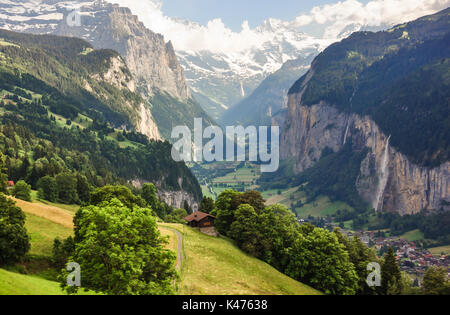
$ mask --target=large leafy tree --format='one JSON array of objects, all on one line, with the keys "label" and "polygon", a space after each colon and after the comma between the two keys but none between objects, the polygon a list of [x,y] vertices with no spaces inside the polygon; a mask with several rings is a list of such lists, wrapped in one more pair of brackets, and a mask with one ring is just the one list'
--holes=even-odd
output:
[{"label": "large leafy tree", "polygon": [[265,206],[265,201],[260,192],[256,191],[247,191],[247,192],[234,196],[233,200],[232,201],[232,208],[237,209],[240,205],[244,204],[248,204],[252,206],[257,213],[261,213],[264,210]]},{"label": "large leafy tree", "polygon": [[66,240],[61,240],[57,237],[54,241],[52,252],[52,259],[51,259],[53,266],[60,270],[61,269],[63,269],[66,265],[69,257],[73,255],[75,250],[75,245],[74,240],[72,236],[69,236]]},{"label": "large leafy tree", "polygon": [[58,197],[58,188],[57,183],[55,178],[50,176],[45,176],[38,180],[37,186],[38,188],[38,197],[45,200],[52,202],[53,202],[57,201]]},{"label": "large leafy tree", "polygon": [[90,198],[90,193],[91,189],[88,181],[85,175],[77,174],[76,179],[77,191],[80,201],[84,202],[88,202]]},{"label": "large leafy tree", "polygon": [[157,190],[154,184],[150,183],[143,184],[141,196],[146,202],[148,206],[150,206],[155,212],[159,207],[159,199],[157,195]]},{"label": "large leafy tree", "polygon": [[356,236],[350,239],[349,239],[341,233],[339,229],[335,229],[334,233],[337,237],[339,242],[345,246],[346,250],[349,254],[350,261],[351,261],[355,268],[355,270],[358,276],[358,288],[356,293],[360,295],[371,295],[376,294],[376,287],[369,287],[367,284],[367,278],[369,274],[367,267],[369,263],[378,262],[375,252],[367,246]]},{"label": "large leafy tree", "polygon": [[26,183],[26,182],[22,180],[18,182],[17,182],[14,187],[12,191],[13,196],[19,199],[26,201],[31,201],[31,186]]},{"label": "large leafy tree", "polygon": [[265,200],[259,192],[255,191],[249,191],[244,193],[240,193],[232,190],[227,190],[220,194],[215,204],[215,208],[212,214],[216,214],[217,218],[215,223],[216,227],[221,234],[228,235],[230,230],[231,226],[235,219],[235,213],[239,206],[245,204],[252,206],[256,213],[260,214],[264,210],[265,206]]},{"label": "large leafy tree", "polygon": [[25,227],[25,215],[21,209],[15,205],[15,203],[4,195],[0,193],[0,265],[11,264],[16,262],[23,258],[30,248],[30,240]]},{"label": "large leafy tree", "polygon": [[90,205],[99,205],[106,201],[110,201],[114,199],[120,200],[123,205],[131,209],[135,206],[145,207],[145,201],[141,196],[136,196],[132,193],[130,189],[124,186],[107,186],[100,188],[96,189],[91,195],[90,200]]},{"label": "large leafy tree", "polygon": [[238,246],[246,252],[256,257],[262,257],[264,253],[263,237],[260,231],[259,217],[252,205],[244,204],[239,206],[235,214],[235,220],[232,224],[229,232],[229,236],[235,240]]},{"label": "large leafy tree", "polygon": [[[156,220],[152,215],[151,209],[136,207],[131,209],[115,198],[97,205],[84,207],[79,210],[82,214],[75,223],[78,236],[75,245],[75,254],[70,258],[70,262],[77,262],[81,268],[82,286],[84,288],[113,295],[150,295],[173,294],[172,282],[176,274],[174,268],[175,254],[165,248],[166,240],[161,236],[157,227]],[[77,287],[71,287],[67,290],[72,293],[77,291]],[[66,274],[63,274],[62,278],[64,282]]]},{"label": "large leafy tree", "polygon": [[241,194],[237,192],[232,190],[226,190],[220,194],[215,204],[215,208],[213,212],[216,216],[215,226],[219,233],[224,234],[222,235],[227,235],[231,226],[234,221],[234,213],[236,209],[232,206],[233,198]]},{"label": "large leafy tree", "polygon": [[340,244],[335,234],[323,229],[315,228],[311,233],[298,237],[295,241],[293,247],[287,250],[291,253],[289,265],[286,270],[286,274],[298,280],[306,283],[322,291],[327,294],[336,295],[351,295],[355,294],[358,287],[358,276],[352,263],[350,262],[348,254],[345,250],[344,246]]},{"label": "large leafy tree", "polygon": [[75,176],[69,173],[61,173],[56,176],[56,178],[58,189],[59,200],[66,204],[74,204],[80,202],[78,195],[77,188],[77,181]]},{"label": "large leafy tree", "polygon": [[266,207],[260,215],[261,232],[264,236],[264,243],[267,249],[264,255],[264,260],[280,270],[284,270],[289,262],[290,258],[286,250],[287,249],[292,247],[295,240],[299,237],[300,229],[295,215],[284,205],[277,204],[272,206]]}]

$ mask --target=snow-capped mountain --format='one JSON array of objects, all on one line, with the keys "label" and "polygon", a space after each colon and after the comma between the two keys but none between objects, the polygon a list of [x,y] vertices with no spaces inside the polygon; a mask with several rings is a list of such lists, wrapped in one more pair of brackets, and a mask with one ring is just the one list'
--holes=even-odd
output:
[{"label": "snow-capped mountain", "polygon": [[66,12],[75,10],[84,5],[88,5],[93,3],[96,1],[67,1],[45,0],[0,0],[0,28],[14,31],[32,33],[52,33],[63,18]]},{"label": "snow-capped mountain", "polygon": [[292,23],[271,19],[265,22],[256,30],[266,41],[255,47],[241,51],[229,53],[216,53],[209,51],[177,51],[177,55],[185,71],[186,76],[195,96],[211,116],[217,119],[227,110],[251,94],[267,76],[279,70],[283,64],[290,60],[294,60],[300,57],[305,58],[316,55],[331,43],[326,41],[317,39],[299,31]]},{"label": "snow-capped mountain", "polygon": [[[255,30],[260,37],[267,39],[256,46],[249,49],[230,53],[217,53],[205,50],[201,51],[177,50],[177,44],[173,43],[178,58],[194,96],[212,117],[218,119],[224,111],[236,104],[254,91],[267,76],[279,70],[286,61],[296,59],[300,56],[314,55],[326,47],[329,43],[319,40],[300,32],[291,23],[278,20],[270,19]],[[93,17],[97,17],[102,15],[101,9],[106,2],[102,0],[91,1],[87,0],[69,1],[43,0],[0,0],[0,28],[16,31],[41,34],[46,33],[59,34],[61,21],[70,18],[70,12],[84,8],[78,12],[82,18],[91,21]],[[96,41],[100,38],[98,34],[92,35],[99,26],[92,23],[87,24],[77,28],[75,36],[80,37],[92,42],[94,36]],[[194,22],[177,20],[177,22],[193,28],[198,27]]]},{"label": "snow-capped mountain", "polygon": [[[313,57],[333,42],[347,36],[351,33],[362,29],[363,25],[357,23],[348,25],[332,38],[315,37],[303,32],[295,21],[283,21],[275,19],[269,19],[255,29],[248,30],[252,38],[258,38],[250,45],[240,42],[236,43],[237,49],[204,49],[192,48],[188,45],[179,42],[180,38],[173,38],[172,42],[179,62],[183,68],[187,83],[192,90],[192,94],[210,116],[218,120],[225,111],[237,104],[251,94],[260,85],[263,80],[280,69],[287,61],[296,59]],[[64,1],[48,0],[0,0],[0,28],[16,31],[34,33],[48,33],[77,36],[85,39],[95,44],[110,39],[100,34],[104,27],[98,23],[98,19],[109,12],[100,12],[106,7],[108,2],[118,2],[111,0],[77,0]],[[166,17],[165,23],[171,23],[172,27],[189,35],[200,31],[203,26],[193,22],[171,17]],[[76,30],[63,31],[58,27],[63,19],[69,18],[71,12],[80,8],[81,24]],[[184,86],[173,86],[172,90],[182,90],[188,88]],[[113,48],[123,54],[119,41],[119,47],[100,47],[103,48]],[[189,92],[175,93],[184,97],[189,96]],[[131,13],[139,14],[136,10]],[[142,64],[138,69],[143,69]],[[154,27],[159,28],[156,23]],[[159,30],[164,33],[163,29]]]}]

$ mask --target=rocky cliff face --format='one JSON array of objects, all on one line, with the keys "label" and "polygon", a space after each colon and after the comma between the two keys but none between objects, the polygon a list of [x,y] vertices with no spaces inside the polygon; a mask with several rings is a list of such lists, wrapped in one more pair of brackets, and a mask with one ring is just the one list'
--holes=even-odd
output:
[{"label": "rocky cliff face", "polygon": [[441,208],[442,200],[450,201],[450,161],[436,168],[421,167],[410,162],[406,156],[390,146],[389,135],[385,135],[370,117],[340,112],[334,107],[324,102],[311,106],[304,106],[301,101],[302,93],[290,94],[288,117],[285,124],[286,128],[281,138],[281,147],[282,159],[294,159],[294,173],[300,173],[315,164],[320,158],[325,148],[330,148],[335,152],[340,151],[348,140],[352,139],[353,150],[360,150],[366,147],[370,149],[368,154],[361,164],[359,177],[355,185],[362,198],[368,202],[378,211],[394,211],[404,215],[418,212],[424,209],[428,210]]},{"label": "rocky cliff face", "polygon": [[[121,104],[121,108],[117,108],[117,110],[127,113],[134,125],[133,127],[139,132],[145,135],[150,139],[158,140],[162,139],[157,126],[150,110],[145,104],[143,100],[137,105],[132,99],[126,99]],[[102,73],[94,73],[91,78],[99,82],[105,82],[121,90],[126,89],[133,93],[137,93],[137,85],[125,62],[121,56],[110,57],[108,69]],[[86,82],[84,87],[90,92],[98,95],[99,92],[94,89]],[[109,98],[105,95],[99,95],[100,97]]]},{"label": "rocky cliff face", "polygon": [[[96,48],[111,49],[116,51],[123,57],[135,80],[137,90],[145,100],[144,105],[139,107],[137,114],[141,116],[135,121],[140,131],[152,138],[159,135],[169,141],[173,126],[185,125],[192,127],[194,118],[201,117],[209,124],[213,123],[197,102],[192,98],[190,89],[185,79],[183,69],[179,63],[172,42],[165,42],[164,37],[149,30],[129,9],[104,2],[85,3],[79,10],[81,16],[79,26],[67,22],[67,12],[56,28],[53,33],[59,35],[72,36],[82,38],[89,42]],[[158,127],[158,131],[155,130],[153,119]]]},{"label": "rocky cliff face", "polygon": [[129,68],[135,77],[139,86],[145,94],[152,95],[157,91],[164,91],[177,98],[184,100],[190,98],[190,91],[185,80],[183,70],[179,64],[171,42],[166,43],[163,36],[155,33],[145,27],[129,9],[106,3],[98,2],[88,6],[84,6],[80,9],[81,17],[81,26],[68,25],[66,16],[60,22],[54,33],[58,35],[79,37],[87,40],[97,49],[113,49],[120,53],[124,58]]},{"label": "rocky cliff face", "polygon": [[184,202],[187,201],[191,208],[195,210],[197,209],[198,211],[198,204],[193,195],[188,193],[184,191],[158,191],[159,198],[169,205],[170,205],[175,208],[183,208],[184,206]]},{"label": "rocky cliff face", "polygon": [[308,73],[295,83],[290,91],[287,118],[284,125],[281,145],[282,159],[293,159],[295,173],[299,173],[311,167],[321,159],[324,153],[339,152],[350,145],[354,153],[369,151],[362,161],[353,183],[345,185],[354,185],[360,196],[368,202],[378,211],[393,211],[403,214],[414,213],[424,210],[439,209],[450,200],[450,172],[449,151],[450,131],[446,119],[449,115],[448,100],[450,96],[450,65],[447,61],[450,55],[448,28],[450,21],[450,8],[382,32],[356,32],[346,39],[329,47],[314,60]]},{"label": "rocky cliff face", "polygon": [[[183,190],[177,191],[162,189],[161,187],[161,183],[156,183],[158,196],[162,201],[171,206],[175,208],[183,208],[186,200],[189,205],[194,211],[198,209],[199,205],[194,195]],[[138,188],[142,188],[142,186],[148,182],[140,179],[136,179],[130,182],[132,185]],[[180,178],[178,182],[182,184],[182,179]]]}]

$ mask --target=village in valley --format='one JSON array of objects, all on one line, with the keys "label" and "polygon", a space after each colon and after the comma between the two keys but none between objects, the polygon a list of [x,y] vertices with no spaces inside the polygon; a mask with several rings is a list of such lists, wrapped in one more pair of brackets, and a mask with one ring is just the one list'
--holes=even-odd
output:
[{"label": "village in valley", "polygon": [[450,277],[450,255],[442,253],[433,254],[430,250],[423,248],[415,242],[397,237],[380,237],[377,232],[373,231],[352,232],[350,231],[342,230],[342,233],[347,235],[349,237],[358,236],[362,242],[376,250],[379,256],[382,256],[387,249],[391,247],[393,248],[396,254],[396,258],[402,271],[414,278],[418,279],[422,279],[426,271],[431,267],[442,267],[447,268],[448,274]]},{"label": "village in valley", "polygon": [[[416,241],[411,241],[398,237],[382,237],[378,231],[362,231],[356,232],[343,229],[340,231],[349,238],[356,236],[366,245],[376,250],[377,255],[381,257],[391,246],[394,250],[396,255],[396,259],[402,271],[410,275],[413,279],[417,279],[419,285],[426,271],[431,267],[442,267],[446,268],[450,277],[450,254],[442,252],[433,254],[430,250],[424,248]],[[199,229],[203,233],[212,236],[220,236],[214,227],[215,217],[209,214],[198,211],[185,218],[189,226]],[[298,224],[303,224],[308,221],[300,219]],[[337,226],[332,227],[337,229]]]}]

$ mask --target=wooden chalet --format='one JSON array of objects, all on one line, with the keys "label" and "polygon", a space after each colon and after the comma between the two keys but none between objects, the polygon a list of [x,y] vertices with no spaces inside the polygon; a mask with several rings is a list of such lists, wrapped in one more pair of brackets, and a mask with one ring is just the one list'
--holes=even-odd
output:
[{"label": "wooden chalet", "polygon": [[214,227],[214,222],[216,218],[216,217],[209,214],[203,212],[197,211],[190,215],[185,218],[185,219],[190,227],[199,228],[207,228]]}]

